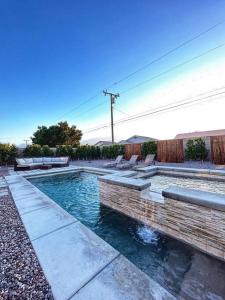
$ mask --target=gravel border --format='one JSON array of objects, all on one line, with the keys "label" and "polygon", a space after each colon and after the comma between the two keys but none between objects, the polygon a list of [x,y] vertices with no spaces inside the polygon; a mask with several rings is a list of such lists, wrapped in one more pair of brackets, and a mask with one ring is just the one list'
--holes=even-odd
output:
[{"label": "gravel border", "polygon": [[37,300],[42,299],[48,300],[53,298],[51,289],[45,277],[37,258],[31,243],[29,239],[7,187],[3,187],[3,181],[0,176],[1,185],[0,192],[0,299],[9,300],[18,300],[33,299]]}]

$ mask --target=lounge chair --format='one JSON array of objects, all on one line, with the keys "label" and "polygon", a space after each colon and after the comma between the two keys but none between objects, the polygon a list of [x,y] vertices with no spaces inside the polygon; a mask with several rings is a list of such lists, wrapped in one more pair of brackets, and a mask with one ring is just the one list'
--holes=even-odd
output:
[{"label": "lounge chair", "polygon": [[140,168],[146,167],[151,165],[152,164],[153,164],[155,158],[155,154],[148,154],[146,157],[144,162],[139,164],[138,165],[133,167],[134,170],[138,170]]},{"label": "lounge chair", "polygon": [[116,165],[121,163],[123,156],[124,155],[118,155],[114,162],[105,163],[103,166],[106,167],[115,167]]},{"label": "lounge chair", "polygon": [[137,163],[138,155],[132,155],[129,161],[125,162],[126,163],[117,164],[117,166],[115,166],[119,169],[122,169],[129,168],[133,166]]}]

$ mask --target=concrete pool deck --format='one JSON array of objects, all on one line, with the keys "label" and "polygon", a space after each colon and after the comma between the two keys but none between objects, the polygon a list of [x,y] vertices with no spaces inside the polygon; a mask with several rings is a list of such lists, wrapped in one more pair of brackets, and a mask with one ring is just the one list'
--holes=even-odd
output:
[{"label": "concrete pool deck", "polygon": [[[51,286],[55,299],[107,299],[111,300],[118,299],[176,299],[171,294],[141,271],[117,251],[60,207],[55,202],[29,182],[26,178],[31,178],[80,172],[84,171],[101,175],[100,183],[114,185],[114,189],[120,193],[120,189],[128,189],[115,199],[123,199],[123,195],[128,195],[131,190],[134,196],[137,192],[146,201],[145,205],[150,203],[154,204],[153,217],[157,219],[156,213],[159,206],[163,208],[160,214],[160,223],[164,214],[164,204],[166,197],[176,195],[189,197],[187,191],[181,191],[178,187],[178,191],[170,190],[169,193],[159,199],[159,192],[150,193],[150,198],[142,193],[149,189],[151,183],[142,179],[136,171],[120,171],[100,168],[72,166],[66,168],[12,172],[10,176],[5,177],[13,198],[46,277]],[[187,173],[202,176],[225,176],[225,170],[207,170],[178,168],[172,167],[163,168],[152,166],[142,170],[143,174],[156,174],[159,170],[163,171],[182,174]],[[199,248],[206,252],[209,250],[214,256],[225,258],[225,249],[212,250],[212,244],[202,248],[199,243]],[[191,225],[190,222],[184,232],[190,231],[190,227],[199,227],[198,223]],[[186,217],[195,211],[197,207],[191,208]],[[193,240],[185,236],[186,242],[192,244]],[[223,194],[219,199],[223,209]],[[198,211],[203,212],[205,201]],[[224,229],[218,232],[224,236]],[[179,209],[182,201],[176,204]],[[167,232],[170,236],[173,227]],[[207,207],[207,217],[210,212]],[[113,195],[112,191],[106,195]],[[185,220],[181,220],[182,227]],[[150,221],[152,216],[147,216]],[[177,233],[177,239],[181,238]],[[203,195],[207,197],[208,192]],[[167,220],[166,216],[162,220]],[[208,233],[204,229],[204,234]],[[116,207],[110,206],[121,211]],[[200,201],[202,195],[200,192]],[[200,243],[199,239],[195,241]],[[135,219],[137,216],[132,215]]]},{"label": "concrete pool deck", "polygon": [[[176,299],[171,294],[135,266],[122,255],[76,219],[59,206],[51,199],[28,181],[24,176],[40,176],[60,173],[81,171],[82,168],[70,167],[65,169],[53,170],[46,170],[26,171],[20,175],[13,175],[5,177],[8,186],[31,242],[47,279],[50,285],[55,299],[74,299],[94,299],[102,300],[105,299],[113,300],[120,299],[128,300],[145,299]],[[123,172],[123,176],[129,176],[133,174],[133,171]],[[95,170],[91,167],[89,171],[102,173],[101,169]]]}]

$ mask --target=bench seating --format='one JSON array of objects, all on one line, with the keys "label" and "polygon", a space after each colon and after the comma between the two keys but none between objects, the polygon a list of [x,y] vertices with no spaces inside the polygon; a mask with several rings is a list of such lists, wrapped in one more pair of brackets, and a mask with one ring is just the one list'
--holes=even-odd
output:
[{"label": "bench seating", "polygon": [[69,157],[37,157],[34,158],[16,158],[16,163],[14,167],[15,172],[16,171],[21,170],[26,170],[35,169],[39,168],[44,165],[50,165],[53,167],[61,167],[68,166],[69,164]]}]

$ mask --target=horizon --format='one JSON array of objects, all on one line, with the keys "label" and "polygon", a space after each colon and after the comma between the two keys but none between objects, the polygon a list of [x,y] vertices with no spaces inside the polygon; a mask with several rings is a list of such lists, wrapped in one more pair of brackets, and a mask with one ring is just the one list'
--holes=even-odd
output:
[{"label": "horizon", "polygon": [[[18,144],[24,143],[24,139],[30,138],[37,127],[42,125],[49,126],[65,120],[71,125],[75,125],[84,132],[82,142],[94,140],[111,140],[111,129],[102,125],[110,123],[110,107],[109,98],[104,96],[102,92],[109,85],[109,91],[121,94],[116,101],[114,113],[115,129],[115,138],[117,142],[135,135],[149,136],[158,139],[169,139],[180,133],[221,129],[225,128],[224,112],[225,72],[225,24],[224,20],[225,2],[220,0],[215,2],[207,1],[203,3],[174,1],[173,7],[160,1],[153,5],[147,1],[131,4],[127,0],[122,3],[118,0],[107,4],[102,1],[90,2],[79,2],[41,1],[38,4],[14,1],[2,4],[0,36],[3,46],[0,51],[1,78],[0,82],[1,94],[0,143],[8,142]],[[201,94],[206,97],[202,101],[157,113],[157,109],[188,99],[198,98]],[[164,57],[163,55],[187,41],[199,35],[199,37]],[[127,121],[122,120],[150,111],[149,116]],[[103,127],[103,128],[89,132],[92,128]],[[211,97],[214,91],[219,94]]]}]

